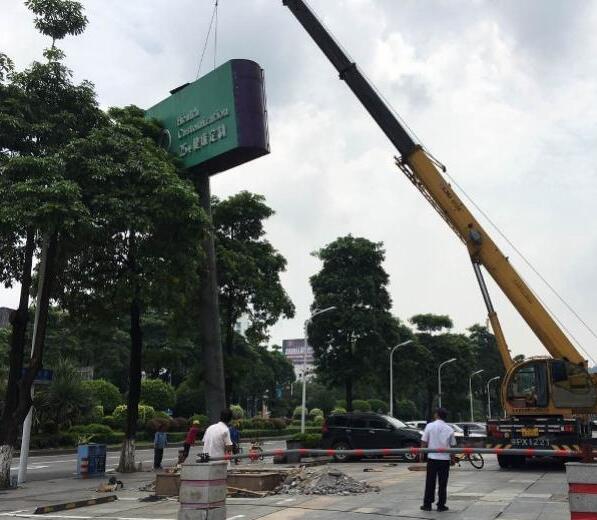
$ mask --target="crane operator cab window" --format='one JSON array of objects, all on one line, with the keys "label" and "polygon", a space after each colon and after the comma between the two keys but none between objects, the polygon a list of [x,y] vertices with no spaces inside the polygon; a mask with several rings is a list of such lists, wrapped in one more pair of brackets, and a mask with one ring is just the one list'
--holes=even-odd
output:
[{"label": "crane operator cab window", "polygon": [[555,407],[570,408],[577,408],[594,407],[597,400],[597,393],[595,388],[586,369],[582,367],[563,360],[553,360],[551,363],[551,371],[553,400]]},{"label": "crane operator cab window", "polygon": [[516,371],[511,380],[508,390],[508,399],[513,407],[518,408],[527,408],[546,407],[548,403],[547,376],[547,365],[545,361],[538,361],[526,364]]}]

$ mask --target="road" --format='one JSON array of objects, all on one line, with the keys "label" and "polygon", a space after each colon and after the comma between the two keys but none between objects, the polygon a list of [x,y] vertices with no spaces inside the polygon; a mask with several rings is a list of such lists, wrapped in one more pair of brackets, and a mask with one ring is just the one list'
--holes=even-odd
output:
[{"label": "road", "polygon": [[[73,477],[76,475],[77,461],[76,454],[71,454],[55,455],[33,456],[29,457],[27,476],[27,482],[39,481]],[[137,450],[136,461],[141,463],[145,469],[153,467],[153,449],[141,449]],[[168,448],[164,451],[163,466],[166,467],[173,464],[177,460],[179,447]],[[108,452],[106,463],[106,472],[112,472],[117,468],[119,457],[119,452]],[[264,449],[271,450],[285,447],[285,441],[268,441],[264,443]],[[18,471],[19,461],[18,457],[13,459],[11,467],[11,474],[16,475]],[[196,447],[191,450],[191,460],[194,455],[200,452],[200,448]],[[248,452],[249,444],[241,444],[244,450]]]}]

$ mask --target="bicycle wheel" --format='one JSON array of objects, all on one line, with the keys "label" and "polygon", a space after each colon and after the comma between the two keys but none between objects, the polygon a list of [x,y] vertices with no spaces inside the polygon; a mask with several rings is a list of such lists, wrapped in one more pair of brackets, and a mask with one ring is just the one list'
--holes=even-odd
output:
[{"label": "bicycle wheel", "polygon": [[484,466],[484,460],[483,456],[479,453],[475,453],[468,456],[468,459],[472,466],[477,469],[482,469]]}]

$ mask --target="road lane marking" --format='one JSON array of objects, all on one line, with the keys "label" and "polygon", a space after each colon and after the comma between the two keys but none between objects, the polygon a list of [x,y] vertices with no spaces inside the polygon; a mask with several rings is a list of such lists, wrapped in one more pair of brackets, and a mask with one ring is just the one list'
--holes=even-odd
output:
[{"label": "road lane marking", "polygon": [[235,516],[229,517],[225,520],[233,520],[243,518],[246,516],[244,515],[237,515]]},{"label": "road lane marking", "polygon": [[[45,518],[68,519],[73,520],[93,520],[100,518],[103,520],[172,520],[172,518],[155,518],[133,517],[113,517],[103,516],[99,517],[95,516],[63,515],[59,515],[43,514],[44,519]],[[16,514],[4,513],[0,513],[0,516],[7,516],[17,518],[26,518],[39,519],[41,515],[14,513]]]}]

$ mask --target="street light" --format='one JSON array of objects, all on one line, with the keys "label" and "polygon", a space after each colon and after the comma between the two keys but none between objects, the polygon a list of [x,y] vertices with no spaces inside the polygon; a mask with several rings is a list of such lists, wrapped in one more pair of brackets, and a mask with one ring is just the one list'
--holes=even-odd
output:
[{"label": "street light", "polygon": [[442,406],[442,398],[441,379],[441,370],[444,365],[451,363],[457,360],[455,359],[457,358],[452,358],[448,360],[441,363],[438,368],[438,407],[441,408]]},{"label": "street light", "polygon": [[473,403],[472,384],[472,380],[473,376],[474,376],[483,372],[484,372],[484,369],[482,369],[472,373],[469,378],[469,387],[470,409],[470,417],[471,417],[470,421],[474,423],[474,408]]},{"label": "street light", "polygon": [[393,347],[390,352],[390,382],[389,405],[390,409],[389,414],[393,418],[393,355],[396,349],[402,346],[404,346],[412,343],[412,340],[407,340]]},{"label": "street light", "polygon": [[303,360],[302,383],[302,399],[301,422],[301,433],[305,433],[306,403],[306,365],[308,341],[308,327],[315,316],[334,310],[336,306],[332,306],[327,308],[319,310],[315,310],[311,315],[304,323],[304,343]]},{"label": "street light", "polygon": [[487,398],[488,414],[488,418],[491,419],[491,405],[490,388],[490,384],[492,381],[499,380],[501,376],[495,376],[487,381],[486,387],[487,393]]}]

